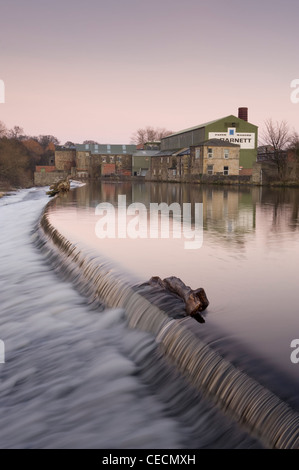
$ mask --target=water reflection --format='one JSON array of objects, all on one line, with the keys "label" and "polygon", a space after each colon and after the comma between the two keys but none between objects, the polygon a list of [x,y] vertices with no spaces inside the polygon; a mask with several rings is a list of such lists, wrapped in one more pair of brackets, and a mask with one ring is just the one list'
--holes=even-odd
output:
[{"label": "water reflection", "polygon": [[[250,350],[262,361],[267,361],[288,375],[299,386],[299,367],[290,362],[290,342],[299,336],[297,304],[297,280],[299,247],[298,226],[299,189],[275,189],[255,187],[225,187],[176,184],[130,183],[105,183],[90,184],[58,200],[52,222],[73,242],[83,242],[105,254],[120,265],[126,271],[134,273],[140,281],[145,281],[154,275],[162,277],[177,276],[194,289],[202,287],[206,290],[210,303],[207,314],[207,320],[199,334],[215,344],[221,339],[222,352],[232,356],[229,344],[232,338]],[[94,209],[102,200],[117,204],[118,195],[126,195],[127,203],[140,202],[149,207],[150,203],[203,202],[204,240],[202,248],[198,250],[185,250],[178,240],[100,240],[95,237],[94,228],[96,222]],[[223,347],[223,340],[227,336],[226,347]]]}]

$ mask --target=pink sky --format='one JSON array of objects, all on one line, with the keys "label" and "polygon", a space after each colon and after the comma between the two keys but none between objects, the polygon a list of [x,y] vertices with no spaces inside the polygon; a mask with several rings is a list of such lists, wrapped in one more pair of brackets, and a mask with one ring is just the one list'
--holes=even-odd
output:
[{"label": "pink sky", "polygon": [[261,131],[265,120],[270,117],[277,121],[285,120],[299,132],[299,105],[291,102],[291,80],[299,78],[298,51],[299,33],[298,26],[299,0],[204,1],[200,0],[85,0],[54,0],[50,2],[43,0],[0,0],[1,27],[0,32],[0,77],[6,85],[5,104],[0,104],[0,119],[9,127],[19,125],[30,135],[53,134],[63,143],[68,140],[79,142],[91,138],[102,143],[129,143],[132,134],[137,128],[151,125],[176,131],[231,114],[237,114],[238,107],[249,107],[249,121],[259,126]]}]

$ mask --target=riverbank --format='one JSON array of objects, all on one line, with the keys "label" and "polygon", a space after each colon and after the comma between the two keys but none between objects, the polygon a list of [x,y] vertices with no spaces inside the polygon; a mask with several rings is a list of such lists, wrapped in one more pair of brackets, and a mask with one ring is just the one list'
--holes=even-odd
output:
[{"label": "riverbank", "polygon": [[196,179],[188,181],[183,181],[172,179],[165,181],[158,178],[148,180],[146,177],[128,176],[120,176],[112,175],[110,176],[104,176],[97,178],[77,178],[77,180],[86,184],[97,182],[122,183],[126,183],[127,182],[144,184],[145,183],[175,184],[188,185],[208,186],[231,187],[248,187],[255,188],[253,187],[276,188],[299,188],[299,181],[275,181],[260,183],[251,181],[251,177],[246,176],[240,179],[240,177],[232,178],[227,177],[207,178],[200,180]]}]

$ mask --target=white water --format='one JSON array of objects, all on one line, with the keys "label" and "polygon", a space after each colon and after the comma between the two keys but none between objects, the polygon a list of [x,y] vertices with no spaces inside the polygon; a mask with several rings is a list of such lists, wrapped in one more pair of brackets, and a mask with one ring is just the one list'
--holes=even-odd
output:
[{"label": "white water", "polygon": [[38,218],[49,199],[45,193],[45,188],[24,190],[0,200],[0,266],[0,338],[5,344],[5,364],[0,364],[0,448],[186,448],[216,447],[220,448],[259,447],[257,443],[237,428],[187,387],[180,377],[166,367],[158,353],[154,338],[143,332],[129,330],[125,325],[124,312],[120,309],[92,309],[70,284],[57,275],[32,242],[32,231]]}]

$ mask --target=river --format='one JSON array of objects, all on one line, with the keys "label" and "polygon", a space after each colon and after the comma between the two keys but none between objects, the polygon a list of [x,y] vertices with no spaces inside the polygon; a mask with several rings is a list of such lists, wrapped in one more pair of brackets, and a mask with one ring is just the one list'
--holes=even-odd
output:
[{"label": "river", "polygon": [[[64,254],[58,263],[47,251],[48,242],[39,240],[37,224],[48,201],[44,187],[16,192],[0,201],[1,232],[0,315],[0,339],[5,343],[5,364],[0,364],[0,413],[1,419],[0,448],[149,448],[261,448],[263,443],[191,386],[164,357],[154,336],[148,332],[128,327],[125,309],[107,307],[103,301],[93,302],[79,290],[74,278],[64,267]],[[79,249],[104,255],[108,264],[121,273],[132,286],[145,282],[153,275],[166,276],[176,275],[193,288],[204,287],[210,302],[203,325],[193,321],[198,338],[208,343],[238,368],[247,372],[294,408],[298,410],[298,365],[290,362],[290,340],[299,337],[296,304],[296,264],[298,257],[298,195],[296,190],[284,190],[203,188],[180,185],[163,185],[103,183],[76,188],[67,195],[56,199],[50,209],[49,216],[52,224]],[[98,239],[95,234],[95,225],[99,218],[95,213],[95,207],[104,200],[116,206],[119,195],[126,195],[128,204],[139,201],[147,206],[151,202],[202,202],[204,219],[203,246],[197,250],[185,250],[181,240],[158,240]]]}]

